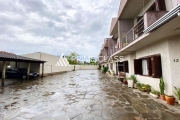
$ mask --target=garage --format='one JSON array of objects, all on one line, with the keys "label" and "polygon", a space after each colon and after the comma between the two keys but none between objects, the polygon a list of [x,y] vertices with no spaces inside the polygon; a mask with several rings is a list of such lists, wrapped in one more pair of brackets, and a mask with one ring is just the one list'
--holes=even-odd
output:
[{"label": "garage", "polygon": [[[39,60],[21,56],[20,55],[16,55],[16,54],[3,51],[0,51],[0,67],[1,85],[4,85],[5,79],[7,77],[6,72],[6,70],[15,70],[13,69],[19,70],[17,69],[22,70],[23,68],[26,72],[26,79],[29,79],[30,77],[30,75],[31,71],[35,72],[39,74],[39,76],[43,77],[44,73],[44,64],[46,61]],[[39,72],[42,71],[41,73]]]}]

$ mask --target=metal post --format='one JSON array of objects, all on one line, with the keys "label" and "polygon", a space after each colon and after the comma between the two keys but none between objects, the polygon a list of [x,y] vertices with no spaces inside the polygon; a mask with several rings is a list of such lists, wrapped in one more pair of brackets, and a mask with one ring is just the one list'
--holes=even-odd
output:
[{"label": "metal post", "polygon": [[53,75],[52,72],[52,64],[51,67],[51,75]]},{"label": "metal post", "polygon": [[3,65],[2,78],[2,82],[1,84],[3,87],[5,78],[6,74],[5,76],[6,72],[6,61],[3,61]]},{"label": "metal post", "polygon": [[29,80],[30,68],[30,62],[28,62],[27,75],[27,79]]},{"label": "metal post", "polygon": [[41,77],[45,76],[44,75],[44,63],[42,63],[42,73]]}]

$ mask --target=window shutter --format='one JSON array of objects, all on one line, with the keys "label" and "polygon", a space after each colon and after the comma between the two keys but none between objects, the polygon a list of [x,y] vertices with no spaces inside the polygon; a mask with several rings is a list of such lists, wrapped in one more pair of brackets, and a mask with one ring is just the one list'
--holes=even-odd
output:
[{"label": "window shutter", "polygon": [[148,59],[147,57],[148,65],[148,73],[150,77],[152,74],[152,68],[151,57],[149,57]]},{"label": "window shutter", "polygon": [[155,56],[151,56],[152,68],[152,77],[155,78],[160,78],[162,76],[162,72],[161,61],[161,56],[159,55],[153,55]]},{"label": "window shutter", "polygon": [[128,73],[129,71],[128,65],[128,61],[124,61],[123,64],[124,66],[123,71]]},{"label": "window shutter", "polygon": [[134,59],[134,72],[135,74],[139,74],[142,75],[142,59]]},{"label": "window shutter", "polygon": [[156,10],[159,11],[166,11],[166,9],[165,0],[156,0]]}]

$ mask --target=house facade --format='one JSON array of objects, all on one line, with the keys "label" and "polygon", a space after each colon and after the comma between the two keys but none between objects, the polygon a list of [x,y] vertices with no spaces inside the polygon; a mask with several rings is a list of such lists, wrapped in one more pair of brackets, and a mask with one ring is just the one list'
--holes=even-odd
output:
[{"label": "house facade", "polygon": [[[126,72],[126,77],[129,77],[131,75],[136,75],[138,82],[151,85],[154,90],[159,90],[159,78],[162,76],[165,82],[165,93],[168,95],[173,95],[174,86],[180,88],[180,0],[121,0],[117,17],[113,18],[111,22],[110,32],[111,38],[106,39],[100,52],[100,56],[105,56],[104,59],[99,62],[102,66],[107,66],[111,69],[115,71],[116,75],[120,71]],[[107,41],[116,42],[108,46]],[[120,56],[123,59],[115,59]]]}]

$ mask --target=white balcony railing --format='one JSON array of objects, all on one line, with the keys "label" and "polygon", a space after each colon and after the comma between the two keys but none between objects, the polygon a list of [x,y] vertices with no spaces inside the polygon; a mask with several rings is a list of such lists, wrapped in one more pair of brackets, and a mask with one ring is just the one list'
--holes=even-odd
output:
[{"label": "white balcony railing", "polygon": [[119,45],[121,45],[121,49],[129,44],[142,35],[144,30],[144,16],[143,18],[139,20],[137,24],[124,36],[123,37],[121,40],[121,44]]}]

